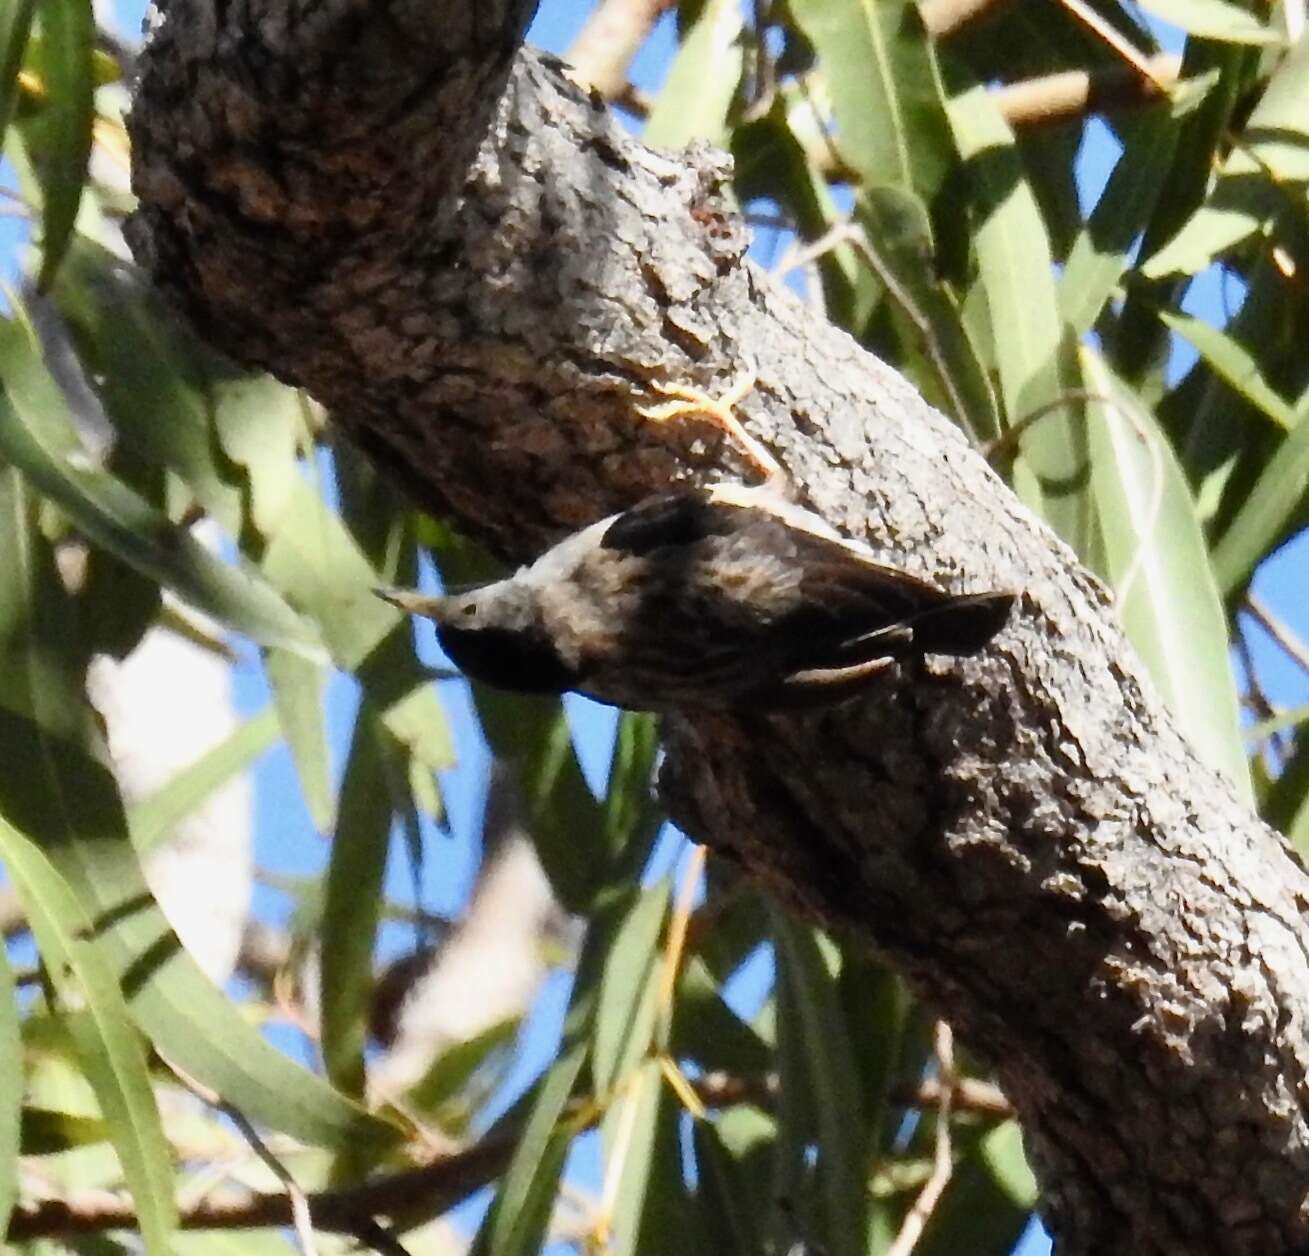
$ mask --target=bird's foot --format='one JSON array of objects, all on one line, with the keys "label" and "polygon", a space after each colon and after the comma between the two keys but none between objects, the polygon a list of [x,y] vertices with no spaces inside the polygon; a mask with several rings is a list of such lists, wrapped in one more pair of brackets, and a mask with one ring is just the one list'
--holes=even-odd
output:
[{"label": "bird's foot", "polygon": [[649,385],[650,389],[669,400],[637,406],[635,411],[647,420],[658,423],[691,416],[701,416],[711,421],[736,442],[752,465],[757,469],[767,485],[778,486],[785,483],[785,474],[780,465],[762,445],[745,430],[735,413],[735,408],[755,386],[756,377],[753,371],[747,370],[737,375],[727,392],[717,398],[689,385],[652,380]]}]

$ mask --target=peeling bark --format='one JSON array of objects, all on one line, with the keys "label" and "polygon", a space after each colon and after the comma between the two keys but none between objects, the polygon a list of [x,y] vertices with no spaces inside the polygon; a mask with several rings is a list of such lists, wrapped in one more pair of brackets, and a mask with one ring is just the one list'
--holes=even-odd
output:
[{"label": "peeling bark", "polygon": [[129,234],[138,259],[213,343],[313,392],[352,438],[421,501],[514,560],[530,557],[566,532],[670,483],[745,472],[709,428],[651,425],[633,412],[654,379],[721,389],[746,360],[759,379],[741,414],[786,467],[802,501],[903,567],[961,592],[1008,586],[1022,592],[1012,624],[983,657],[905,668],[865,700],[801,715],[668,721],[667,797],[679,822],[811,915],[880,949],[938,1003],[968,1042],[994,1061],[1023,1122],[1061,1253],[1271,1253],[1309,1250],[1309,1125],[1306,1121],[1309,881],[1286,847],[1182,741],[1123,639],[1104,590],[900,376],[804,310],[744,259],[745,236],[725,197],[726,159],[706,149],[660,155],[633,141],[545,55],[516,50],[529,4],[368,0],[173,0],[144,58],[132,123],[138,211]]}]

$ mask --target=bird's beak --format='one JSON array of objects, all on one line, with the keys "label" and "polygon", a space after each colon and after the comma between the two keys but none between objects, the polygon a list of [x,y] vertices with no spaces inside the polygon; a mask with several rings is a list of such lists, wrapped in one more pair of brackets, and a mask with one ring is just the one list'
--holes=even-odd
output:
[{"label": "bird's beak", "polygon": [[408,614],[432,616],[441,602],[440,598],[424,595],[415,590],[404,589],[395,587],[375,587],[372,591],[378,597]]}]

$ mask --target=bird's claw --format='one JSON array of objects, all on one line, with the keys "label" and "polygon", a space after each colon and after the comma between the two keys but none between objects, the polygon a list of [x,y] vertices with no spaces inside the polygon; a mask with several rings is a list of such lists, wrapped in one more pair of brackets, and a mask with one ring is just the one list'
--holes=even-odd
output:
[{"label": "bird's claw", "polygon": [[736,376],[727,392],[718,398],[690,385],[653,380],[649,384],[650,390],[668,399],[663,401],[638,405],[634,408],[640,416],[652,422],[661,423],[682,417],[701,416],[710,420],[735,441],[766,482],[771,484],[783,481],[785,476],[781,466],[761,444],[745,430],[735,413],[735,408],[755,387],[756,375],[752,370],[745,370]]}]

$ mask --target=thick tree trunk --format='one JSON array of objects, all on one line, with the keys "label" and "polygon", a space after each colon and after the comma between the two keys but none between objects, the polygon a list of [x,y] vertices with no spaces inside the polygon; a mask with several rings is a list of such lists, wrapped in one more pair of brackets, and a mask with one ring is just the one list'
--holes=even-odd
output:
[{"label": "thick tree trunk", "polygon": [[724,200],[725,160],[710,150],[657,154],[634,142],[547,57],[515,50],[530,7],[525,1],[173,0],[146,56],[132,122],[140,210],[130,230],[135,254],[213,342],[312,391],[354,439],[430,507],[516,559],[660,486],[744,469],[702,429],[654,426],[633,413],[655,379],[721,389],[745,363],[759,378],[741,413],[785,465],[802,500],[900,565],[961,591],[1010,586],[1022,592],[1012,624],[983,658],[904,671],[861,702],[794,716],[670,721],[666,793],[681,824],[815,916],[867,940],[922,985],[973,1046],[994,1060],[1022,1118],[1044,1189],[1044,1211],[1064,1253],[1309,1251],[1306,1067],[1309,1062],[1309,881],[1282,843],[1192,753],[1151,692],[1099,585],[904,381],[839,331],[818,322],[744,260],[744,231]]}]

